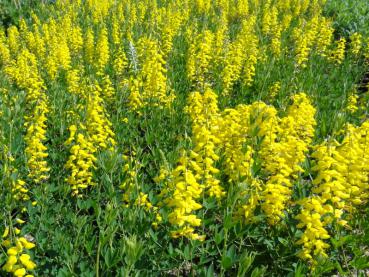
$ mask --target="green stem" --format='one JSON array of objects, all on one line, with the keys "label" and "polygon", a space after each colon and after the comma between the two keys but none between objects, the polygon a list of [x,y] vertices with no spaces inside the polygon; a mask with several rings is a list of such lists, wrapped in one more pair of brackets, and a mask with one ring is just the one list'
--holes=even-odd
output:
[{"label": "green stem", "polygon": [[100,233],[99,235],[99,239],[97,251],[96,262],[96,277],[99,277],[99,270],[100,254],[101,242],[100,237]]}]

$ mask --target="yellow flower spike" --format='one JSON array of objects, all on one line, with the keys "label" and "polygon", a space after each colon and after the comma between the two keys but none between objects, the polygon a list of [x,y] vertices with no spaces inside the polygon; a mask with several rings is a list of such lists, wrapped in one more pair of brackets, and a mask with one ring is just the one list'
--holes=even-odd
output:
[{"label": "yellow flower spike", "polygon": [[148,105],[160,108],[169,108],[175,97],[175,95],[171,89],[167,86],[167,74],[166,63],[158,43],[156,40],[151,39],[144,37],[139,40],[137,44],[137,53],[141,60],[142,68],[135,78],[132,77],[129,82],[129,102],[128,104],[132,110],[137,111],[144,106]]},{"label": "yellow flower spike", "polygon": [[[195,214],[191,214],[203,206],[195,201],[200,198],[203,191],[202,186],[197,181],[189,165],[190,159],[184,154],[179,160],[179,165],[171,173],[171,177],[166,189],[162,190],[160,196],[163,201],[171,210],[168,216],[169,221],[177,230],[171,232],[171,237],[176,238],[184,236],[190,239],[200,239],[201,237],[195,235],[194,228],[201,224],[201,219],[197,218]],[[160,214],[157,218],[161,220]]]},{"label": "yellow flower spike", "polygon": [[336,63],[337,64],[341,64],[343,61],[345,57],[346,41],[346,39],[345,38],[341,38],[336,44],[336,48],[331,52],[330,60]]},{"label": "yellow flower spike", "polygon": [[[255,65],[257,61],[258,51],[257,47],[259,42],[254,27],[257,19],[253,16],[249,18],[242,21],[241,29],[235,41],[231,43],[229,51],[226,54],[223,59],[224,67],[222,74],[223,89],[222,94],[224,95],[228,95],[234,83],[241,77],[243,77],[244,84],[248,86],[252,83],[255,72]],[[242,46],[246,44],[248,45],[247,50]],[[242,68],[244,69],[242,73]]]},{"label": "yellow flower spike", "polygon": [[[85,189],[90,186],[94,185],[92,178],[93,175],[92,170],[95,166],[96,159],[95,154],[97,150],[94,146],[91,138],[87,137],[79,132],[75,138],[75,142],[70,149],[70,155],[65,167],[71,171],[70,177],[66,178],[66,182],[70,184],[72,189],[72,194],[79,197],[79,190]],[[74,127],[72,127],[72,132],[74,132]]]},{"label": "yellow flower spike", "polygon": [[274,99],[280,91],[281,87],[281,83],[278,81],[276,82],[270,87],[269,92],[269,97],[272,99]]},{"label": "yellow flower spike", "polygon": [[[29,176],[34,182],[38,183],[45,180],[48,176],[46,174],[49,170],[44,159],[47,155],[46,151],[47,149],[43,144],[43,142],[46,138],[45,134],[46,130],[46,115],[48,111],[47,104],[47,96],[45,93],[45,85],[41,76],[38,70],[37,57],[26,49],[24,49],[18,53],[16,62],[5,69],[5,72],[12,81],[20,88],[26,90],[26,101],[30,106],[34,106],[29,115],[26,115],[25,120],[25,125],[27,129],[26,135],[24,139],[26,143],[25,151],[27,159],[27,166],[29,170]],[[25,192],[15,197],[18,198],[26,198]],[[24,185],[19,182],[20,187]]]},{"label": "yellow flower spike", "polygon": [[[265,129],[269,129],[263,141],[260,156],[264,162],[263,167],[265,171],[269,176],[262,193],[261,198],[263,202],[262,209],[267,216],[270,224],[275,224],[285,215],[284,210],[292,194],[292,188],[293,180],[302,169],[299,165],[305,160],[305,155],[312,140],[316,123],[315,118],[315,108],[311,105],[309,100],[304,93],[293,95],[293,103],[288,110],[288,116],[280,119],[276,118],[270,121],[271,125]],[[305,110],[304,115],[300,111]]]},{"label": "yellow flower spike", "polygon": [[[301,21],[301,25],[296,27],[293,31],[293,36],[295,40],[295,52],[296,56],[295,58],[297,67],[306,68],[312,48],[319,35],[319,16],[314,16],[307,22]],[[324,39],[321,39],[322,51],[325,51],[326,45]]]},{"label": "yellow flower spike", "polygon": [[97,66],[98,74],[103,75],[103,72],[109,60],[109,47],[108,36],[107,28],[104,26],[101,30],[98,39],[96,47],[96,49],[98,49],[97,64],[96,62]]},{"label": "yellow flower spike", "polygon": [[302,252],[305,253],[301,258],[310,260],[313,265],[317,257],[327,257],[326,250],[330,246],[322,241],[330,238],[325,226],[335,223],[349,229],[348,222],[344,217],[355,210],[355,205],[360,205],[368,197],[365,192],[369,189],[363,184],[367,184],[367,177],[363,177],[369,170],[367,163],[369,157],[366,151],[369,143],[368,138],[369,123],[365,122],[361,126],[357,127],[351,125],[347,125],[345,137],[341,143],[335,141],[331,142],[325,142],[315,147],[315,150],[312,156],[317,162],[313,169],[317,174],[313,182],[313,187],[312,191],[314,195],[301,201],[302,211],[296,218],[301,222],[296,226],[299,228],[306,228],[298,244],[303,244],[303,248]]},{"label": "yellow flower spike", "polygon": [[98,84],[94,84],[94,85],[90,87],[90,91],[87,108],[87,128],[88,134],[90,138],[91,143],[100,147],[96,147],[96,150],[107,149],[116,145],[115,138],[114,140],[115,135],[112,129],[112,124],[109,120],[103,104],[104,102],[101,96],[102,89]]},{"label": "yellow flower spike", "polygon": [[362,47],[362,35],[360,33],[354,32],[350,37],[351,43],[350,47],[350,51],[356,56],[358,56]]},{"label": "yellow flower spike", "polygon": [[353,113],[354,113],[359,109],[357,103],[358,105],[358,99],[359,97],[355,94],[351,94],[353,95],[350,95],[347,102],[348,102],[346,108],[347,111],[352,114]]},{"label": "yellow flower spike", "polygon": [[93,59],[95,52],[95,51],[94,32],[93,32],[92,28],[88,28],[86,33],[85,34],[84,41],[85,53],[85,57],[88,63],[91,64],[93,63]]},{"label": "yellow flower spike", "polygon": [[195,92],[190,95],[189,99],[189,103],[186,109],[192,120],[192,127],[194,147],[190,155],[196,158],[188,163],[195,174],[197,180],[202,182],[208,194],[219,199],[223,197],[225,193],[223,189],[220,185],[220,181],[213,176],[220,172],[218,169],[214,167],[214,163],[220,159],[215,150],[220,141],[213,129],[215,125],[215,121],[218,117],[217,96],[210,88],[206,88],[204,93]]},{"label": "yellow flower spike", "polygon": [[187,63],[187,74],[190,81],[195,84],[199,87],[203,87],[206,81],[205,77],[207,74],[210,68],[209,68],[212,57],[212,50],[214,38],[214,34],[209,30],[205,30],[204,32],[196,36],[191,44],[189,49],[189,53]]}]

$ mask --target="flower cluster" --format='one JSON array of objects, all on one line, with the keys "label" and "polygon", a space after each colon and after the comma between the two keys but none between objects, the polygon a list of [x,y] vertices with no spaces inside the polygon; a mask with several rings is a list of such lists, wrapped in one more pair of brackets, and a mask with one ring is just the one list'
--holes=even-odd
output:
[{"label": "flower cluster", "polygon": [[[92,140],[85,136],[83,133],[77,132],[77,125],[72,125],[69,127],[70,135],[69,139],[66,141],[66,145],[71,145],[70,150],[70,155],[67,162],[65,166],[66,169],[70,170],[71,174],[67,179],[66,177],[66,181],[70,186],[71,184],[72,194],[78,196],[80,191],[94,185],[93,178],[93,173],[92,171],[95,167],[96,158],[94,154],[97,150]],[[80,126],[80,129],[83,129],[83,126]]]},{"label": "flower cluster", "polygon": [[208,80],[207,76],[210,68],[210,64],[212,57],[212,49],[214,38],[214,34],[209,30],[205,30],[204,32],[197,35],[191,42],[190,47],[188,52],[187,67],[187,75],[189,80],[198,88],[202,89]]},{"label": "flower cluster", "polygon": [[[0,138],[2,145],[0,155],[2,162],[1,167],[2,183],[3,185],[1,190],[3,202],[2,208],[3,214],[2,224],[0,230],[3,230],[3,234],[0,238],[0,248],[5,255],[5,262],[1,268],[4,271],[10,273],[14,276],[27,276],[32,277],[31,272],[35,269],[36,265],[31,258],[29,249],[35,248],[35,244],[29,241],[32,237],[29,235],[22,235],[22,226],[27,222],[21,218],[26,218],[27,207],[26,205],[31,199],[30,190],[26,183],[20,178],[20,173],[15,166],[15,160],[12,154],[11,147],[6,146],[3,134],[0,133]],[[36,205],[35,200],[31,205]]]},{"label": "flower cluster", "polygon": [[194,148],[193,146],[194,161],[192,161],[194,171],[198,180],[204,187],[207,193],[211,196],[215,196],[216,198],[220,198],[226,194],[220,185],[220,181],[214,176],[220,172],[215,166],[214,163],[220,159],[216,152],[216,148],[220,141],[218,137],[214,133],[216,132],[212,129],[216,126],[213,122],[217,120],[217,114],[218,110],[217,103],[217,96],[211,89],[207,88],[202,96],[202,93],[196,92],[192,93],[189,98],[189,105],[187,106],[187,110],[192,120],[192,133]]},{"label": "flower cluster", "polygon": [[[228,51],[224,54],[222,76],[223,89],[222,94],[227,95],[231,89],[234,82],[238,80],[242,75],[246,84],[250,85],[252,81],[255,74],[255,65],[257,61],[258,51],[257,47],[258,45],[258,39],[255,33],[254,29],[256,22],[256,17],[252,17],[243,21],[241,30],[235,40],[229,44]],[[249,46],[246,51],[242,46],[246,44]]]},{"label": "flower cluster", "polygon": [[317,146],[312,156],[316,160],[316,164],[313,169],[318,173],[313,182],[312,196],[302,199],[299,204],[301,205],[301,213],[296,217],[300,222],[297,228],[305,228],[302,236],[297,243],[303,245],[303,250],[299,253],[301,258],[311,261],[313,266],[318,256],[327,257],[326,250],[330,245],[323,241],[331,237],[327,232],[328,225],[335,224],[346,226],[348,222],[345,218],[345,214],[349,214],[353,212],[356,206],[360,205],[366,202],[368,198],[368,190],[367,186],[369,169],[367,161],[369,157],[365,150],[368,147],[369,123],[365,122],[360,127],[356,127],[349,125],[344,140],[340,143],[336,141],[332,142],[325,142]]},{"label": "flower cluster", "polygon": [[24,49],[17,57],[17,59],[8,65],[5,70],[9,77],[21,88],[27,90],[26,99],[30,109],[25,117],[25,121],[24,126],[28,129],[25,136],[26,148],[27,164],[29,171],[29,176],[35,183],[39,183],[47,179],[49,168],[45,159],[48,155],[46,152],[47,148],[43,143],[46,139],[46,125],[48,109],[48,99],[45,90],[45,86],[43,80],[40,75],[37,66],[37,61],[36,56]]},{"label": "flower cluster", "polygon": [[[13,276],[22,276],[31,277],[34,276],[28,273],[36,268],[36,264],[32,260],[31,256],[26,252],[31,249],[35,247],[35,244],[31,242],[24,236],[20,236],[21,230],[17,228],[12,228],[6,227],[2,236],[2,240],[1,245],[7,249],[7,259],[6,263],[2,267],[2,269],[7,272],[13,274]],[[25,222],[23,220],[17,219],[17,224],[22,224]]]},{"label": "flower cluster", "polygon": [[129,87],[130,87],[129,104],[132,109],[135,110],[147,105],[153,106],[164,107],[170,106],[173,101],[175,96],[169,88],[167,84],[166,69],[166,63],[156,41],[146,38],[141,38],[138,44],[138,58],[141,64],[141,69],[138,75],[134,78],[132,78]]},{"label": "flower cluster", "polygon": [[360,33],[354,32],[350,37],[351,42],[350,45],[350,50],[353,55],[358,56],[362,47],[362,35]]},{"label": "flower cluster", "polygon": [[270,133],[266,135],[262,144],[261,155],[263,161],[263,167],[266,173],[269,177],[262,193],[262,208],[268,218],[270,223],[274,224],[279,221],[282,216],[283,218],[286,205],[291,198],[292,192],[293,180],[297,178],[297,174],[304,171],[299,165],[305,160],[305,154],[308,150],[314,134],[316,122],[315,121],[315,108],[311,105],[309,100],[305,94],[301,93],[293,96],[293,103],[288,110],[288,115],[277,121],[278,123]]},{"label": "flower cluster", "polygon": [[172,236],[175,238],[182,237],[186,237],[193,240],[204,240],[206,236],[197,234],[195,231],[195,227],[199,227],[201,224],[201,219],[196,216],[194,212],[202,208],[202,205],[197,202],[201,197],[203,190],[203,186],[199,184],[192,169],[194,163],[191,161],[199,155],[191,150],[188,157],[187,153],[184,153],[178,162],[178,166],[171,172],[170,177],[171,177],[166,187],[162,190],[161,195],[163,202],[171,211],[168,216],[169,223],[175,226],[176,230],[172,231]]},{"label": "flower cluster", "polygon": [[114,140],[115,135],[112,129],[112,124],[108,118],[106,111],[105,113],[104,101],[101,96],[102,92],[101,88],[98,84],[94,84],[96,85],[91,86],[88,96],[87,103],[86,126],[88,134],[90,138],[91,143],[98,149],[108,149],[112,150],[116,143],[115,138]]},{"label": "flower cluster", "polygon": [[335,48],[331,52],[330,60],[338,64],[341,64],[343,61],[345,57],[346,41],[346,39],[342,37],[341,39],[337,41]]},{"label": "flower cluster", "polygon": [[125,176],[124,175],[124,180],[121,184],[120,187],[123,191],[123,200],[125,207],[129,207],[131,203],[133,198],[138,195],[140,189],[138,185],[137,176],[137,172],[139,171],[140,167],[139,163],[136,162],[134,153],[133,152],[130,156],[124,155],[123,154],[123,159],[125,163],[123,170],[122,170]]},{"label": "flower cluster", "polygon": [[36,183],[40,183],[48,178],[48,173],[50,169],[47,164],[47,161],[44,159],[48,157],[48,154],[46,153],[47,147],[43,143],[46,139],[46,114],[48,111],[47,104],[42,102],[36,106],[32,117],[26,117],[27,122],[25,123],[25,127],[27,127],[27,131],[26,135],[24,139],[27,145],[25,152],[27,156],[27,165],[30,172],[28,176]]},{"label": "flower cluster", "polygon": [[253,163],[253,150],[249,140],[250,124],[249,125],[251,106],[241,105],[234,109],[226,109],[223,113],[220,122],[219,134],[223,151],[224,159],[223,165],[224,171],[227,175],[229,179],[229,182],[241,182],[251,178],[251,167]]}]

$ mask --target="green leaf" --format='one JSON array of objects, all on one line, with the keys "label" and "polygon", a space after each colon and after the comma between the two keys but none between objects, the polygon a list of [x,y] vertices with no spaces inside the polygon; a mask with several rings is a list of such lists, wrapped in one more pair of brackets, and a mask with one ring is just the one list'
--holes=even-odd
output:
[{"label": "green leaf", "polygon": [[214,239],[215,243],[218,245],[223,241],[224,237],[224,231],[223,228],[220,232],[215,234]]},{"label": "green leaf", "polygon": [[226,255],[227,256],[224,256],[222,257],[221,266],[225,269],[227,270],[228,269],[232,266],[232,261],[231,257],[230,257]]}]

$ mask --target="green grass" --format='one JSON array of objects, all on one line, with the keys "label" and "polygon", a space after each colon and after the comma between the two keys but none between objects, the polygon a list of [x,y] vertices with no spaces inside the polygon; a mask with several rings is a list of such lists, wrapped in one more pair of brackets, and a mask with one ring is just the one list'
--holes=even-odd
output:
[{"label": "green grass", "polygon": [[346,36],[351,34],[354,32],[359,32],[367,36],[369,33],[369,6],[367,1],[363,0],[346,0],[342,1],[336,0],[327,0],[325,11],[328,16],[333,18],[334,22],[335,29]]}]

